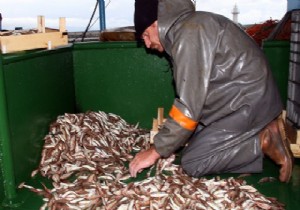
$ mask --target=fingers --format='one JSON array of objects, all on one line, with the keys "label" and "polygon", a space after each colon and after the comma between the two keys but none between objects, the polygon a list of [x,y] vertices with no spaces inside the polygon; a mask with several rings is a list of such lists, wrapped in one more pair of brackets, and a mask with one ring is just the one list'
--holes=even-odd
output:
[{"label": "fingers", "polygon": [[130,174],[132,177],[136,177],[137,173],[139,173],[144,170],[139,166],[137,158],[135,157],[129,165],[129,168]]},{"label": "fingers", "polygon": [[154,148],[151,148],[149,149],[138,153],[130,163],[129,166],[129,170],[132,177],[136,177],[137,173],[139,173],[145,168],[152,166],[160,156],[155,150]]},{"label": "fingers", "polygon": [[132,161],[129,166],[129,170],[131,177],[136,177],[136,171],[133,166],[132,163]]},{"label": "fingers", "polygon": [[129,166],[129,170],[130,174],[132,177],[136,177],[137,175],[137,173],[141,173],[145,167],[144,157],[143,159],[141,155],[142,154],[137,154],[134,159],[130,162]]},{"label": "fingers", "polygon": [[136,157],[130,162],[129,166],[129,170],[131,177],[136,177],[135,166],[136,165],[135,162]]}]

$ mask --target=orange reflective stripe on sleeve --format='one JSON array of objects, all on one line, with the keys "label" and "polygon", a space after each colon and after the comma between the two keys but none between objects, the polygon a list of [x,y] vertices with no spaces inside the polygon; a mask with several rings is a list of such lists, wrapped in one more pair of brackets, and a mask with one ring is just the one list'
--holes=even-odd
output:
[{"label": "orange reflective stripe on sleeve", "polygon": [[196,127],[198,123],[190,118],[184,115],[177,107],[173,105],[170,111],[169,116],[181,126],[186,129],[191,131],[195,130]]}]

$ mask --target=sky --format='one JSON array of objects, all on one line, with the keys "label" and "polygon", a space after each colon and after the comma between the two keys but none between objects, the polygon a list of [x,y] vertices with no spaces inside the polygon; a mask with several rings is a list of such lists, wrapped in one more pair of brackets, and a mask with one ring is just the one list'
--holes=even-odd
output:
[{"label": "sky", "polygon": [[[2,15],[2,29],[13,30],[17,27],[21,27],[24,29],[33,29],[37,28],[37,16],[41,15],[45,17],[45,26],[51,28],[59,28],[59,17],[65,17],[67,30],[71,32],[76,31],[84,31],[88,24],[96,4],[96,0],[10,0],[0,0],[0,12]],[[232,19],[232,15],[231,13],[234,6],[236,4],[239,10],[238,21],[242,24],[249,24],[260,23],[270,19],[277,20],[281,20],[287,11],[287,0],[196,0],[196,10],[201,11],[207,11],[217,13]],[[105,10],[105,19],[106,29],[111,29],[120,27],[133,26],[134,0],[105,0],[106,9]],[[92,26],[89,30],[100,30],[99,17],[99,11],[98,8],[92,22]]]}]

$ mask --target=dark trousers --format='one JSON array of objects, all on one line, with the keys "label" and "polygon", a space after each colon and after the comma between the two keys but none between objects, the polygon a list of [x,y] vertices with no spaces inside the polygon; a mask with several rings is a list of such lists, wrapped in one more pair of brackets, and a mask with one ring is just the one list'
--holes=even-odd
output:
[{"label": "dark trousers", "polygon": [[[199,125],[187,145],[184,149],[182,155],[181,164],[186,173],[194,177],[199,177],[205,175],[230,172],[228,173],[257,173],[262,171],[263,165],[263,154],[260,147],[260,141],[258,135],[259,132],[262,128],[253,127],[247,123],[241,122],[242,123],[232,121],[235,117],[227,119],[225,118],[217,122],[205,127]],[[229,127],[227,123],[232,123]],[[236,123],[236,127],[232,126]]]}]

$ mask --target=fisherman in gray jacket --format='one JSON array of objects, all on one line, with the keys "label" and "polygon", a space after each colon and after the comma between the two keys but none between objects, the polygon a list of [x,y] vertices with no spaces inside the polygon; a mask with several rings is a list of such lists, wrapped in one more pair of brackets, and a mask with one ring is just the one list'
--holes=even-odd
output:
[{"label": "fisherman in gray jacket", "polygon": [[285,127],[284,122],[280,116],[283,109],[277,86],[274,81],[268,64],[264,54],[255,42],[236,24],[223,16],[207,12],[196,11],[193,3],[189,0],[135,0],[135,20],[136,37],[143,38],[146,47],[167,53],[170,57],[173,65],[173,74],[177,95],[169,112],[169,116],[163,126],[154,138],[154,145],[149,149],[138,153],[130,163],[129,168],[132,177],[136,177],[137,173],[154,164],[158,159],[167,157],[174,153],[177,149],[185,145],[182,153],[181,162],[182,167],[187,174],[194,177],[210,174],[225,173],[258,173],[263,171],[263,158],[264,154],[268,156],[277,164],[281,166],[279,179],[283,182],[288,182],[291,176],[293,167],[293,159],[289,143],[285,135]]}]

